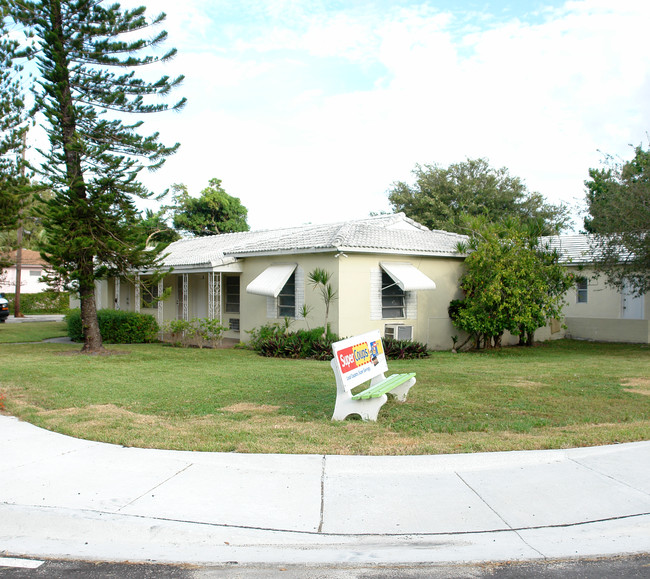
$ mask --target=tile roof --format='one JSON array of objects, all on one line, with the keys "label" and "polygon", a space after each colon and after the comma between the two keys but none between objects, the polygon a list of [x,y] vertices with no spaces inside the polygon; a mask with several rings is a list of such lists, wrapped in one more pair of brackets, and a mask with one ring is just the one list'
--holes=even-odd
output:
[{"label": "tile roof", "polygon": [[[27,249],[22,249],[21,255],[22,263],[22,267],[35,266],[39,266],[43,267],[47,265],[47,264],[41,257],[39,252]],[[12,251],[2,255],[13,264],[15,264],[17,257],[17,250]]]},{"label": "tile roof", "polygon": [[327,251],[338,251],[382,253],[395,253],[444,256],[460,256],[456,250],[457,242],[466,241],[466,236],[440,231],[432,231],[408,218],[402,213],[390,215],[382,215],[361,220],[326,224],[306,225],[270,230],[234,233],[180,240],[169,245],[165,252],[168,256],[163,260],[166,266],[214,266],[231,262],[236,258],[256,255],[285,254]]},{"label": "tile roof", "polygon": [[561,256],[561,263],[584,264],[593,263],[597,254],[594,244],[594,240],[593,236],[582,234],[576,235],[552,236],[540,238],[540,244],[546,245],[552,250],[558,250]]}]

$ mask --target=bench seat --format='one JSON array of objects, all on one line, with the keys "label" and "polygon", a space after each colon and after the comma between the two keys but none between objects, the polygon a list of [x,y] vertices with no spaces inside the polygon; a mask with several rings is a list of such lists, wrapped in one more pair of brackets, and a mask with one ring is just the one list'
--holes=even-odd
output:
[{"label": "bench seat", "polygon": [[[334,356],[330,363],[336,379],[337,394],[332,420],[344,420],[347,416],[355,414],[366,420],[376,421],[379,410],[391,396],[399,402],[405,402],[410,389],[416,382],[415,373],[406,373],[387,376],[388,368],[379,331],[375,330],[336,342],[332,346]],[[352,390],[363,385],[367,386],[360,392],[353,394]]]},{"label": "bench seat", "polygon": [[415,376],[415,373],[407,373],[405,374],[395,374],[373,385],[361,392],[351,396],[352,400],[357,400],[374,398],[378,398],[385,394],[389,393],[395,388],[406,382]]}]

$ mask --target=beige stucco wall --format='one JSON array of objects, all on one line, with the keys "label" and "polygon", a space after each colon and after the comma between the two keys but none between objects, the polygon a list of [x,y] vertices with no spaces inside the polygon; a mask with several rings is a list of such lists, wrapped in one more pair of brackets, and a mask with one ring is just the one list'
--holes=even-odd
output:
[{"label": "beige stucco wall", "polygon": [[578,303],[576,288],[570,289],[566,296],[567,304],[564,310],[568,338],[618,342],[650,343],[650,294],[643,295],[643,314],[641,319],[625,319],[622,295],[618,290],[607,285],[604,277],[595,277],[593,270],[585,269],[571,268],[576,275],[588,278],[587,303]]},{"label": "beige stucco wall", "polygon": [[[451,336],[455,334],[447,312],[450,301],[462,295],[458,287],[458,280],[462,272],[462,259],[414,256],[405,256],[386,254],[351,254],[346,257],[339,257],[339,276],[342,281],[339,289],[340,295],[340,336],[350,336],[376,329],[383,333],[386,324],[400,323],[413,326],[413,339],[428,344],[431,349],[447,349],[452,347]],[[378,269],[382,262],[410,263],[436,283],[436,290],[423,290],[417,292],[417,315],[399,319],[371,319],[371,290],[370,286],[371,272]]]},{"label": "beige stucco wall", "polygon": [[[297,264],[302,271],[304,303],[311,309],[308,319],[294,318],[290,325],[292,330],[321,327],[324,321],[324,307],[320,293],[308,283],[308,274],[319,266],[333,274],[332,283],[338,297],[331,305],[329,320],[331,329],[343,338],[376,329],[383,334],[386,325],[396,323],[413,326],[413,339],[427,344],[432,349],[451,349],[453,336],[464,337],[452,324],[447,313],[449,301],[463,296],[457,285],[463,271],[462,259],[378,254],[335,254],[331,252],[283,256],[247,257],[242,260],[243,270],[240,276],[240,314],[225,312],[225,277],[233,273],[223,274],[222,301],[221,311],[224,325],[228,326],[230,318],[240,318],[240,332],[228,331],[226,337],[248,341],[248,331],[267,323],[284,323],[283,319],[268,315],[266,297],[247,293],[245,288],[270,265],[284,263]],[[566,295],[565,320],[567,338],[650,343],[650,296],[644,296],[644,320],[622,320],[621,294],[604,284],[604,279],[590,279],[587,304],[577,303],[575,288]],[[417,291],[417,313],[401,319],[373,319],[371,297],[371,272],[378,270],[382,262],[410,263],[436,283],[436,290]],[[188,274],[188,315],[189,319],[208,317],[208,276],[206,272]],[[164,279],[164,288],[171,288],[171,294],[163,305],[164,321],[181,318],[182,314],[179,291],[180,274],[171,274]],[[120,288],[120,308],[134,311],[135,291],[133,285],[123,281]],[[114,282],[101,282],[101,308],[114,307]],[[562,337],[566,334],[558,324],[537,330],[535,338],[540,341]],[[518,338],[505,334],[503,345],[517,344]],[[157,317],[157,308],[141,310]],[[579,275],[589,276],[591,271],[575,269]]]},{"label": "beige stucco wall", "polygon": [[[319,291],[313,289],[308,280],[309,273],[319,267],[333,274],[332,285],[336,291],[339,287],[339,258],[335,258],[333,253],[318,253],[316,254],[298,254],[291,256],[251,257],[245,258],[243,272],[240,279],[241,303],[241,315],[240,320],[241,328],[240,337],[241,341],[247,341],[249,337],[246,332],[265,324],[274,323],[285,323],[282,318],[267,316],[267,297],[246,293],[246,287],[269,266],[275,264],[296,264],[301,268],[304,275],[304,303],[312,310],[306,319],[295,318],[291,323],[291,330],[305,329],[323,326],[325,314],[325,308]],[[339,321],[340,317],[339,310],[341,301],[340,297],[331,303],[328,321],[333,332],[340,333]]]}]

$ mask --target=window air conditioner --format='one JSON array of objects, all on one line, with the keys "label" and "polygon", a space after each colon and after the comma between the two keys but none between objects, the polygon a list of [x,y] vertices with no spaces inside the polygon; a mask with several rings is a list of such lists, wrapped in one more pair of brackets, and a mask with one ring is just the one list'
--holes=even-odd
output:
[{"label": "window air conditioner", "polygon": [[413,326],[409,325],[395,324],[385,325],[384,337],[391,338],[399,340],[412,340],[413,334]]}]

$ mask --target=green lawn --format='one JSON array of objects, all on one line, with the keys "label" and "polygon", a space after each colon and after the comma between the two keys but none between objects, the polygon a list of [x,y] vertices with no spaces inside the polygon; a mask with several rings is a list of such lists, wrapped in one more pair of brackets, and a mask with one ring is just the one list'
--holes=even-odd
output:
[{"label": "green lawn", "polygon": [[478,353],[435,352],[428,360],[388,362],[393,372],[416,371],[418,380],[405,404],[390,402],[381,409],[377,424],[351,419],[341,423],[330,422],[335,396],[334,376],[327,362],[262,358],[247,350],[179,349],[160,345],[108,346],[116,355],[92,357],[76,355],[81,346],[54,344],[4,345],[0,349],[0,389],[7,412],[30,422],[65,434],[130,446],[215,451],[356,454],[418,454],[571,447],[650,439],[650,350],[647,346],[560,341],[531,348],[514,348]]},{"label": "green lawn", "polygon": [[67,336],[66,326],[65,322],[38,322],[8,323],[0,324],[0,344],[20,342],[39,342],[45,339]]}]

